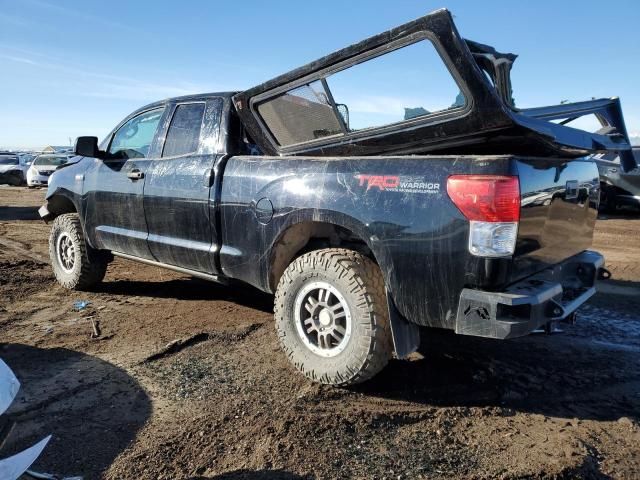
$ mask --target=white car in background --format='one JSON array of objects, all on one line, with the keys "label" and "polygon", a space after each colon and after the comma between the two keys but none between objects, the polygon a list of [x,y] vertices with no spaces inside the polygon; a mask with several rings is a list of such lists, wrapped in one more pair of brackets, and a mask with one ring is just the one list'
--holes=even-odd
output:
[{"label": "white car in background", "polygon": [[48,186],[48,180],[50,176],[58,167],[67,163],[72,156],[73,155],[59,154],[40,154],[32,162],[27,172],[26,178],[28,187],[31,188],[44,186]]}]

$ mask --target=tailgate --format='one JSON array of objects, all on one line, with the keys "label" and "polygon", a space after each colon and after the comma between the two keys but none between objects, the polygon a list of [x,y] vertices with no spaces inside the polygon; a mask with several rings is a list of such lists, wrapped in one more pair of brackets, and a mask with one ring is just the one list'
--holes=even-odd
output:
[{"label": "tailgate", "polygon": [[510,280],[515,281],[562,261],[591,247],[599,198],[599,184],[598,169],[593,161],[585,159],[564,159],[530,158],[514,160],[516,169],[520,179],[521,201],[521,217]]}]

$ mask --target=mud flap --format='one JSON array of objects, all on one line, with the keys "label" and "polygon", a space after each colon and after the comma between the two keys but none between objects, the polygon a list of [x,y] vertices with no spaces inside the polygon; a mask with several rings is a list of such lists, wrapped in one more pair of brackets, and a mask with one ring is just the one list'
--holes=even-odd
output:
[{"label": "mud flap", "polygon": [[395,356],[399,359],[405,358],[410,354],[414,352],[418,349],[420,342],[420,333],[417,325],[409,322],[403,317],[397,309],[391,296],[388,290],[386,290],[389,314],[390,326],[393,340],[393,344]]}]

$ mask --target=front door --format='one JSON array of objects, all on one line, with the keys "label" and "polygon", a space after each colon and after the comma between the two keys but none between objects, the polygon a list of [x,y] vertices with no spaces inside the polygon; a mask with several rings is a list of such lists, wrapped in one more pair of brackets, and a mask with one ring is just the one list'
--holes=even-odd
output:
[{"label": "front door", "polygon": [[205,101],[195,101],[175,104],[169,112],[170,121],[160,157],[153,160],[147,172],[144,194],[144,207],[148,232],[148,245],[155,259],[160,262],[205,273],[216,273],[214,257],[215,217],[211,212],[215,207],[210,201],[210,193],[214,177],[214,166],[218,155],[217,144],[222,102],[218,97]]},{"label": "front door", "polygon": [[146,173],[151,162],[150,157],[154,156],[154,144],[156,133],[165,108],[161,107],[143,112],[129,119],[113,134],[104,160],[94,159],[93,164],[85,173],[85,190],[86,206],[84,224],[88,235],[96,248],[124,253],[147,259],[153,259],[147,243],[148,232],[143,207],[143,193]]}]

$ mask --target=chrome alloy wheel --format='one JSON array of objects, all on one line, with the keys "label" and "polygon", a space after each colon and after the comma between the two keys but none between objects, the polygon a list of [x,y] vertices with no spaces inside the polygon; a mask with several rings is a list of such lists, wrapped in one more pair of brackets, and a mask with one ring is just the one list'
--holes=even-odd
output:
[{"label": "chrome alloy wheel", "polygon": [[56,250],[58,262],[63,270],[67,273],[71,273],[73,270],[75,262],[75,257],[76,253],[74,244],[69,234],[63,231],[58,237],[56,243]]},{"label": "chrome alloy wheel", "polygon": [[345,349],[351,335],[351,315],[347,304],[344,298],[336,288],[325,282],[320,281],[307,284],[296,295],[294,310],[296,329],[301,340],[311,351],[320,356],[327,357],[334,357]]}]

